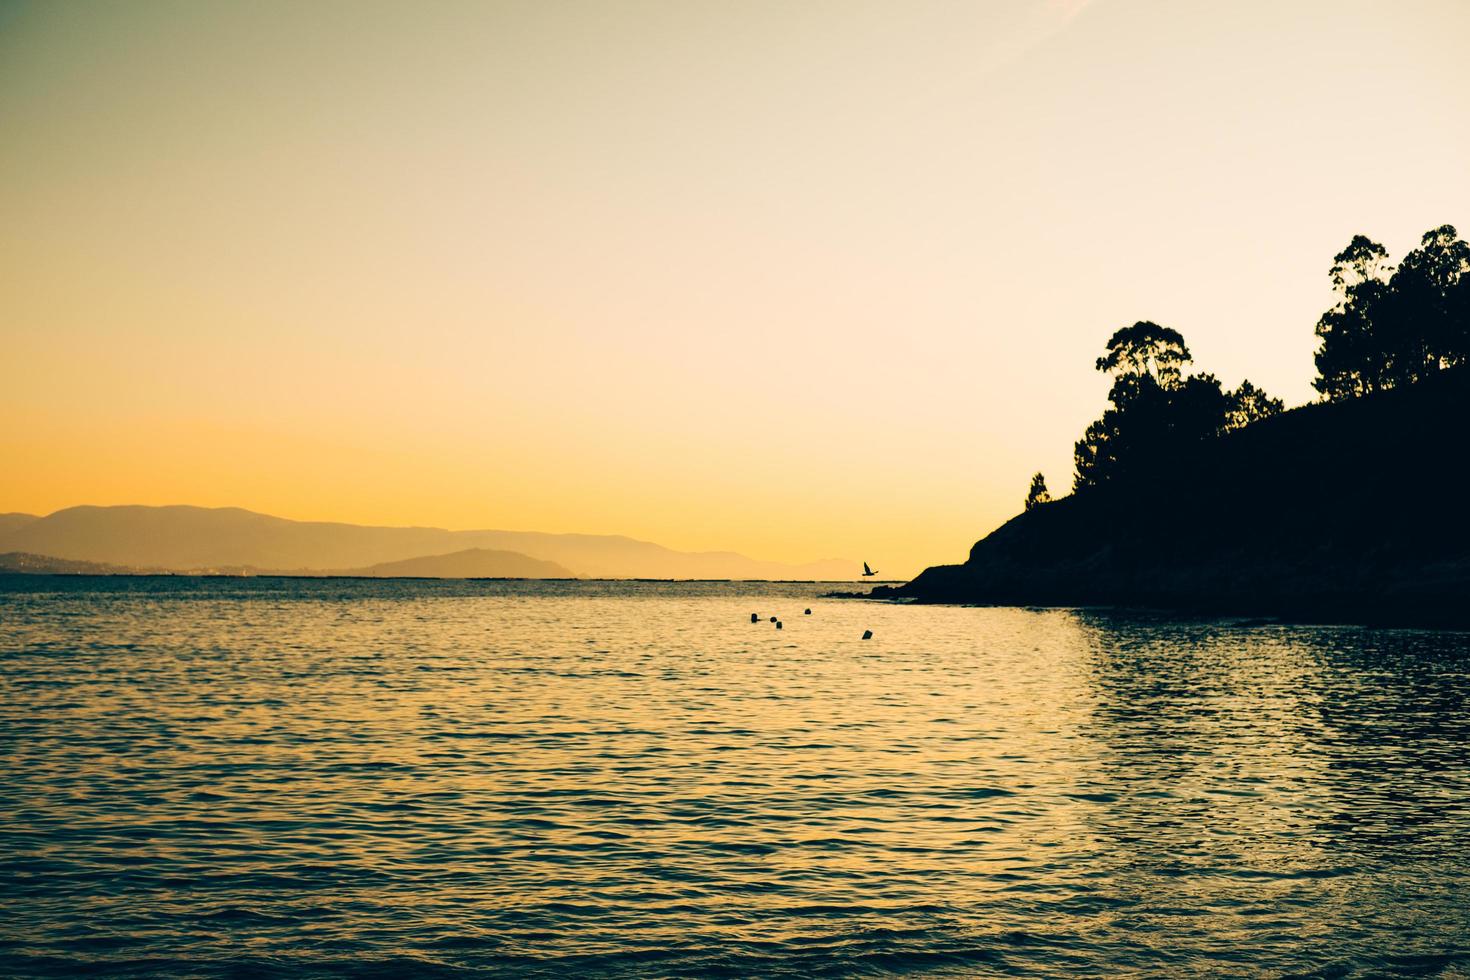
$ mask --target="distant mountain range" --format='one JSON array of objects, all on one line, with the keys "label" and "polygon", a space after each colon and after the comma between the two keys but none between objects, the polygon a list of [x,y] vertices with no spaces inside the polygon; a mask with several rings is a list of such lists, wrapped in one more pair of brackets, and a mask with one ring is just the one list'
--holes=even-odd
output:
[{"label": "distant mountain range", "polygon": [[618,536],[484,530],[457,531],[420,527],[377,527],[335,523],[293,521],[236,508],[120,506],[80,506],[47,515],[0,514],[0,553],[22,553],[34,571],[39,558],[96,563],[124,570],[158,570],[238,573],[341,574],[371,576],[589,578],[837,580],[857,578],[859,562],[833,559],[802,564],[761,561],[732,552],[679,552],[654,543]]},{"label": "distant mountain range", "polygon": [[[447,555],[426,556],[350,569],[296,570],[264,569],[246,565],[191,570],[230,575],[315,575],[349,577],[460,578],[576,578],[563,566],[513,552],[484,549],[467,549]],[[180,570],[115,564],[60,558],[23,552],[0,552],[0,573],[29,574],[126,575],[173,574]]]}]

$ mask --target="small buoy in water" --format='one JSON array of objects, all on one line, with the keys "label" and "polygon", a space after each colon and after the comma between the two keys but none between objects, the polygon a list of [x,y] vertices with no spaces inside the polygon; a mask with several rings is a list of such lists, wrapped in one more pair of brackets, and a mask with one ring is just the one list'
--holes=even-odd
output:
[{"label": "small buoy in water", "polygon": [[873,634],[871,630],[865,630],[862,636],[862,640],[867,640],[872,638]]},{"label": "small buoy in water", "polygon": [[771,616],[770,618],[770,622],[775,623],[778,621],[777,617],[775,616]]},{"label": "small buoy in water", "polygon": [[778,630],[783,629],[783,623],[778,620],[775,625]]},{"label": "small buoy in water", "polygon": [[804,615],[811,615],[811,610],[812,609],[808,608],[804,610]]},{"label": "small buoy in water", "polygon": [[754,623],[758,622],[759,618],[758,614],[753,612],[750,616],[750,622]]}]

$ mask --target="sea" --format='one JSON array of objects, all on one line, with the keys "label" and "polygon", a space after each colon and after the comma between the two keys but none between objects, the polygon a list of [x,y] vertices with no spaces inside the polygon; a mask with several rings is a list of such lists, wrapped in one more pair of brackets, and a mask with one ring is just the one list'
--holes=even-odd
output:
[{"label": "sea", "polygon": [[1338,977],[1470,976],[1470,634],[1193,619],[1101,610],[918,606],[823,598],[832,584],[0,577],[0,977],[1164,977],[1215,976]]}]

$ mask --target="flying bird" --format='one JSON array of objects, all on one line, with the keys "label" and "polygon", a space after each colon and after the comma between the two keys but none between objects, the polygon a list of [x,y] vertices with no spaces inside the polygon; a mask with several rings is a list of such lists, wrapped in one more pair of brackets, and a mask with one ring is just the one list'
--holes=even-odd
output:
[{"label": "flying bird", "polygon": [[874,576],[878,573],[870,568],[867,562],[863,562],[863,571],[862,575],[865,577],[870,577]]}]

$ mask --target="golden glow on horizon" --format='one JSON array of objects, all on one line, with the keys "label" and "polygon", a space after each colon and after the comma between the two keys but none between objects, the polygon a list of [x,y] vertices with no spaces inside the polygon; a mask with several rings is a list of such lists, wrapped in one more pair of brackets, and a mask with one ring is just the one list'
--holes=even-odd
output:
[{"label": "golden glow on horizon", "polygon": [[865,558],[892,575],[963,557],[970,542],[1019,510],[1031,472],[1044,470],[1054,494],[1069,488],[1071,443],[1101,408],[1106,384],[1090,364],[1114,327],[1145,317],[1182,330],[1202,368],[1233,386],[1244,375],[1294,404],[1311,398],[1313,322],[1330,301],[1330,257],[1359,230],[1401,254],[1429,226],[1470,223],[1470,6],[1459,1],[1181,4],[1156,0],[1008,0],[986,4],[309,4],[0,5],[0,338],[6,354],[0,394],[0,509],[43,513],[82,502],[235,505],[300,519],[622,533],[688,549],[728,548],[769,559]]}]

